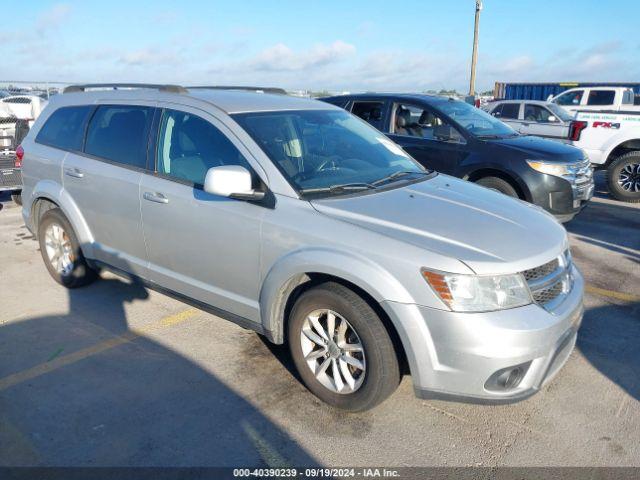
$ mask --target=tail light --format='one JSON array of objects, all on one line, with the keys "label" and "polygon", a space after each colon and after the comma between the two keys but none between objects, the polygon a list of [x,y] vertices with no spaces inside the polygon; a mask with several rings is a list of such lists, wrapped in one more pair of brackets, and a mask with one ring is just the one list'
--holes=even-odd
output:
[{"label": "tail light", "polygon": [[15,155],[15,168],[21,168],[22,166],[22,162],[24,155],[24,150],[22,146],[21,145],[16,148]]},{"label": "tail light", "polygon": [[569,134],[569,139],[573,141],[577,141],[580,139],[581,133],[588,125],[588,123],[584,121],[573,121],[570,123]]}]

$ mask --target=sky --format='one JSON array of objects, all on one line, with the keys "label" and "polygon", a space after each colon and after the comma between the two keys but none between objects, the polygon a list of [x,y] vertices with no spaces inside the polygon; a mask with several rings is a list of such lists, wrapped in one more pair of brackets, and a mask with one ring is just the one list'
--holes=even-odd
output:
[{"label": "sky", "polygon": [[[394,2],[373,0],[273,1],[164,1],[72,1],[24,0],[0,33],[1,56],[0,81],[120,82],[129,81],[184,84],[281,86],[290,89],[345,91],[376,90],[380,91],[468,89],[475,5],[475,0],[405,0]],[[495,81],[640,81],[640,41],[637,24],[640,13],[640,0],[485,0],[481,16],[476,91],[492,89]]]}]

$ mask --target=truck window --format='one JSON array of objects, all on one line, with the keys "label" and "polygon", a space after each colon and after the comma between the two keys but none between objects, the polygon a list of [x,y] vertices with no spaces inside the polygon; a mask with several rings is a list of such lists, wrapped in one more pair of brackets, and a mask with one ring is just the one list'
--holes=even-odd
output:
[{"label": "truck window", "polygon": [[625,90],[623,93],[622,104],[625,105],[633,105],[634,103],[634,94],[632,90]]},{"label": "truck window", "polygon": [[584,93],[584,90],[577,90],[573,91],[564,93],[558,97],[555,101],[558,105],[572,106],[580,105],[581,100]]},{"label": "truck window", "polygon": [[500,112],[499,118],[514,119],[518,119],[520,104],[518,103],[506,103],[502,104],[502,108]]},{"label": "truck window", "polygon": [[382,124],[382,117],[384,102],[368,101],[355,101],[350,112],[363,119],[376,128],[383,131]]},{"label": "truck window", "polygon": [[609,106],[614,105],[615,91],[611,90],[591,90],[588,97],[587,105]]},{"label": "truck window", "polygon": [[[550,111],[545,108],[538,105],[530,104],[526,104],[524,112],[524,120],[527,121],[546,123],[550,123],[550,117],[556,117]],[[558,121],[557,117],[554,121]]]}]

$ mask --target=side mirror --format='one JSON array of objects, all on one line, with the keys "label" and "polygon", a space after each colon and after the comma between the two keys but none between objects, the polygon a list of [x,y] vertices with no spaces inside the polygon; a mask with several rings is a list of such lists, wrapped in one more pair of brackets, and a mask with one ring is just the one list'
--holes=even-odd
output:
[{"label": "side mirror", "polygon": [[546,101],[548,102],[552,102],[552,101],[554,98],[555,97],[551,94],[547,97]]},{"label": "side mirror", "polygon": [[265,192],[256,191],[252,189],[252,179],[251,174],[245,167],[234,165],[213,167],[208,170],[205,177],[204,188],[205,192],[215,195],[244,200],[260,200],[264,198]]},{"label": "side mirror", "polygon": [[558,121],[558,120],[555,116],[551,115],[547,118],[547,122],[554,123]]},{"label": "side mirror", "polygon": [[500,118],[501,116],[501,112],[499,111],[495,111],[491,113],[493,117]]}]

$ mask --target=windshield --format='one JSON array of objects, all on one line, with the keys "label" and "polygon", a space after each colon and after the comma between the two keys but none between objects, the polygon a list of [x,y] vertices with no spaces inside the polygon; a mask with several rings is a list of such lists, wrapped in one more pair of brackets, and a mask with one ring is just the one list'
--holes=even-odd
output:
[{"label": "windshield", "polygon": [[384,184],[400,180],[406,180],[425,175],[426,171],[402,149],[382,134],[347,112],[328,110],[310,111],[290,111],[247,113],[233,115],[234,119],[250,134],[293,186],[301,193],[315,194],[324,193],[330,194],[351,193],[355,190],[375,189]]},{"label": "windshield", "polygon": [[554,103],[548,103],[547,106],[552,113],[561,120],[565,122],[571,121],[574,117],[568,112],[558,105]]},{"label": "windshield", "polygon": [[505,137],[518,135],[517,132],[507,125],[489,114],[471,105],[460,101],[451,100],[447,101],[439,102],[434,106],[442,112],[450,117],[469,133],[478,137]]}]

